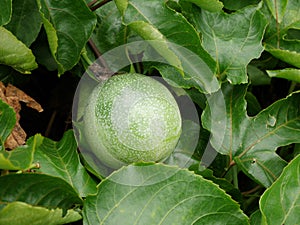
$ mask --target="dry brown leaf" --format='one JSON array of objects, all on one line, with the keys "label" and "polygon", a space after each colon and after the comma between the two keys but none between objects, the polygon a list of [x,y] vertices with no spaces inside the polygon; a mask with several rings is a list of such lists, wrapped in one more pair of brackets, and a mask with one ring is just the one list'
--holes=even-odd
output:
[{"label": "dry brown leaf", "polygon": [[0,81],[0,98],[9,105],[13,108],[16,114],[16,124],[12,131],[12,132],[7,139],[5,143],[5,147],[9,149],[13,149],[21,145],[25,144],[26,137],[26,133],[22,128],[19,123],[21,106],[20,102],[22,102],[26,103],[26,106],[30,107],[38,111],[38,112],[42,112],[43,110],[40,104],[38,103],[24,92],[16,87],[10,84],[9,83],[7,87]]},{"label": "dry brown leaf", "polygon": [[34,109],[38,111],[38,112],[42,112],[43,110],[40,104],[35,101],[34,99],[29,96],[24,92],[16,87],[10,84],[9,83],[6,89],[6,97],[16,97],[20,100],[19,101],[26,103],[26,106]]}]

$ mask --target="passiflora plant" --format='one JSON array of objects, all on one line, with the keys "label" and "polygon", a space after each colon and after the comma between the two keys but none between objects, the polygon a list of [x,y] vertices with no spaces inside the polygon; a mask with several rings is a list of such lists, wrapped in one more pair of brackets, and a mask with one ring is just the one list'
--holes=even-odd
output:
[{"label": "passiflora plant", "polygon": [[[41,0],[1,0],[0,5],[0,76],[1,80],[0,93],[0,224],[113,224],[166,224],[300,224],[299,210],[300,200],[300,95],[299,91],[300,75],[300,0],[253,0],[243,1],[221,0],[154,0],[150,1],[134,0],[73,1]],[[51,125],[43,131],[30,133],[37,124],[13,103],[19,100],[32,105],[32,99],[25,97],[23,92],[9,92],[5,85],[15,85],[22,89],[35,82],[38,88],[44,76],[55,77],[57,83],[66,78],[77,84],[77,89],[68,91],[70,83],[64,82],[56,90],[59,95],[57,102],[72,95],[72,104],[55,111],[55,115],[65,111],[72,111],[72,128],[63,131],[59,141],[48,136]],[[25,143],[20,143],[14,148],[9,147],[21,125],[31,123]],[[52,108],[42,104],[46,112]],[[54,122],[51,116],[49,124]]]}]

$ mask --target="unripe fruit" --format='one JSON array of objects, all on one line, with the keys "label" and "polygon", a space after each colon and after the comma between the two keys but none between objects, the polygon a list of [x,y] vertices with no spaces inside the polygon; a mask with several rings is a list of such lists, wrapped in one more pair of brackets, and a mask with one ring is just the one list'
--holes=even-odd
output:
[{"label": "unripe fruit", "polygon": [[162,84],[156,80],[147,76],[135,73],[128,73],[114,76],[96,86],[89,98],[84,117],[84,130],[86,139],[92,152],[106,165],[115,169],[120,167],[125,164],[142,161],[161,161],[167,158],[175,148],[181,133],[181,115],[177,104],[174,98],[168,89]]}]

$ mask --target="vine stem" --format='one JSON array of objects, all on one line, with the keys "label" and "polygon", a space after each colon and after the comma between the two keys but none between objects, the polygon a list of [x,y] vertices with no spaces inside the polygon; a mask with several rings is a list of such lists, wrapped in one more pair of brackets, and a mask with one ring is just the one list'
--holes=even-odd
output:
[{"label": "vine stem", "polygon": [[240,193],[244,196],[250,195],[254,193],[263,187],[259,185],[257,185],[257,186],[247,191]]},{"label": "vine stem", "polygon": [[101,7],[107,3],[111,1],[112,0],[104,0],[98,3],[97,2],[99,1],[95,0],[91,2],[88,4],[88,5],[92,12],[93,11],[94,11]]},{"label": "vine stem", "polygon": [[[103,67],[108,68],[106,63],[102,56],[101,52],[100,52],[95,44],[91,38],[88,41],[88,43],[95,55],[99,60]],[[91,11],[94,11],[101,7],[112,0],[104,0],[98,3],[97,4],[98,0],[94,0],[87,4]]]},{"label": "vine stem", "polygon": [[89,8],[93,5],[98,2],[98,0],[94,0],[92,1],[87,4]]},{"label": "vine stem", "polygon": [[93,39],[89,39],[88,41],[89,45],[93,51],[96,57],[99,58],[100,58],[102,54],[100,52],[93,41],[91,40]]}]

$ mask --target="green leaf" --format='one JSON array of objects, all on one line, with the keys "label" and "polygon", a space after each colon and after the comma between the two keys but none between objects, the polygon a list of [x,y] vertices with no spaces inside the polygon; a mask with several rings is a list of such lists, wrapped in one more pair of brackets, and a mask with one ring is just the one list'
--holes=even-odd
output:
[{"label": "green leaf", "polygon": [[96,12],[97,18],[98,20],[97,25],[93,33],[92,38],[94,42],[98,48],[100,52],[104,53],[114,48],[126,43],[127,39],[128,29],[123,23],[122,25],[122,19],[119,11],[114,2],[113,1],[106,4],[100,8]]},{"label": "green leaf", "polygon": [[76,65],[80,58],[81,51],[87,42],[96,24],[96,17],[88,8],[86,4],[83,0],[76,1],[68,0],[63,1],[47,0],[38,0],[38,3],[40,11],[47,34],[51,51],[58,65],[58,71],[60,75],[71,69]]},{"label": "green leaf", "polygon": [[269,76],[272,77],[282,78],[293,81],[300,83],[300,69],[286,68],[287,69],[277,70],[268,70],[266,71]]},{"label": "green leaf", "polygon": [[[249,117],[246,112],[246,105],[245,96],[247,89],[247,85],[232,86],[228,84],[224,84],[221,91],[213,95],[208,98],[208,104],[202,116],[202,122],[204,127],[212,132],[211,144],[219,153],[230,156],[241,169],[249,176],[266,187],[268,187],[278,178],[286,164],[275,152],[278,147],[300,142],[300,94],[299,92],[289,96],[285,99],[281,99],[262,111],[254,117]],[[224,98],[224,105],[220,104]]]},{"label": "green leaf", "polygon": [[299,36],[297,37],[289,34],[299,32],[300,28],[299,0],[292,0],[288,1],[286,0],[281,1],[269,0],[265,0],[266,3],[262,9],[263,14],[266,16],[269,22],[264,39],[266,51],[270,52],[273,56],[296,67],[300,68],[300,43]]},{"label": "green leaf", "polygon": [[249,79],[252,85],[270,85],[271,81],[270,77],[263,71],[257,67],[252,65],[248,65],[247,68],[247,73],[249,77]]},{"label": "green leaf", "polygon": [[7,29],[12,32],[15,36],[27,46],[30,46],[36,38],[41,28],[42,23],[40,14],[37,5],[36,1],[28,0],[16,0],[18,1],[13,1],[12,10],[12,16],[11,21],[4,27]]},{"label": "green leaf", "polygon": [[244,1],[228,0],[222,0],[223,4],[224,4],[224,8],[228,9],[229,10],[238,10],[247,6],[257,4],[261,1],[259,0],[250,0]]},{"label": "green leaf", "polygon": [[289,0],[283,0],[279,1],[273,0],[264,0],[269,10],[270,10],[273,17],[273,19],[277,20],[279,24],[280,23],[281,23],[285,14],[288,1]]},{"label": "green leaf", "polygon": [[129,24],[129,27],[146,40],[158,40],[161,42],[156,42],[153,46],[169,63],[180,70],[183,70],[182,67],[181,63],[179,59],[170,48],[164,39],[163,35],[160,32],[157,28],[150,24],[146,22],[142,21],[134,21]]},{"label": "green leaf", "polygon": [[3,0],[1,1],[0,2],[0,7],[1,11],[0,16],[0,26],[7,24],[10,20],[11,19],[12,9],[12,0]]},{"label": "green leaf", "polygon": [[251,92],[247,92],[245,98],[247,102],[247,111],[248,115],[253,116],[259,113],[262,109],[260,105],[260,104],[255,96]]},{"label": "green leaf", "polygon": [[34,206],[21,202],[13,202],[7,204],[0,212],[0,225],[16,224],[29,225],[46,225],[44,224],[50,225],[65,224],[73,222],[81,219],[81,215],[74,210],[68,210],[66,215],[62,216],[63,213],[61,209],[47,209],[42,207]]},{"label": "green leaf", "polygon": [[0,178],[0,208],[2,208],[10,203],[18,201],[26,203],[33,206],[39,206],[44,207],[48,209],[54,209],[59,208],[66,212],[67,210],[72,208],[76,205],[82,205],[82,201],[79,197],[74,189],[67,183],[63,180],[59,178],[46,175],[42,174],[31,173],[27,174],[13,174],[2,176]]},{"label": "green leaf", "polygon": [[168,64],[178,69],[179,73],[184,73],[184,78],[192,82],[199,89],[207,93],[213,92],[219,89],[219,84],[214,74],[215,70],[215,63],[206,51],[202,47],[198,33],[192,25],[182,15],[167,7],[166,3],[158,0],[152,1],[146,1],[136,0],[124,1],[116,0],[116,4],[120,11],[123,18],[123,23],[136,33],[146,40],[153,40],[150,43],[157,52],[167,60]]},{"label": "green leaf", "polygon": [[300,206],[300,182],[299,178],[300,170],[300,155],[296,156],[283,171],[280,177],[274,182],[272,186],[267,189],[261,197],[260,202],[260,209],[262,213],[263,222],[262,224],[278,225],[285,224],[299,224],[300,222],[299,212]]},{"label": "green leaf", "polygon": [[20,146],[10,151],[0,151],[0,169],[11,170],[26,170],[36,166],[33,163],[33,157],[34,153],[39,146],[42,142],[43,141],[43,137],[41,135],[37,134],[27,140],[26,145]]},{"label": "green leaf", "polygon": [[221,11],[223,7],[223,3],[221,1],[217,0],[182,0],[180,1],[194,3],[196,5],[201,8],[211,12],[216,12]]},{"label": "green leaf", "polygon": [[198,165],[194,165],[188,169],[195,171],[196,174],[200,175],[204,178],[212,181],[216,184],[221,188],[235,200],[239,202],[242,202],[242,196],[239,190],[234,187],[233,184],[224,178],[219,178],[215,177],[212,170],[208,169],[207,169],[200,171],[199,168],[199,163]]},{"label": "green leaf", "polygon": [[300,144],[298,143],[299,144],[295,144],[294,149],[293,155],[294,157],[300,154]]},{"label": "green leaf", "polygon": [[256,210],[255,212],[251,214],[250,219],[250,224],[253,225],[262,224],[261,221],[262,216],[260,210]]},{"label": "green leaf", "polygon": [[32,45],[31,48],[33,52],[36,57],[37,62],[42,65],[46,67],[48,71],[54,71],[58,69],[57,63],[56,62],[52,54],[49,46],[46,32],[44,28],[42,28],[36,40]]},{"label": "green leaf", "polygon": [[289,51],[288,46],[284,46],[284,41],[279,49],[275,48],[269,45],[266,46],[266,51],[267,51],[273,55],[275,57],[279,59],[297,67],[300,68],[300,53],[295,51],[295,50],[298,46],[299,49],[300,44],[296,43],[295,44]]},{"label": "green leaf", "polygon": [[22,73],[30,73],[30,71],[34,69],[38,66],[36,62],[35,63],[35,58],[30,49],[24,44],[15,37],[11,32],[6,29],[2,27],[0,27],[0,64],[4,64],[8,65],[12,67],[16,70]]},{"label": "green leaf", "polygon": [[47,138],[44,138],[43,142],[38,148],[34,155],[34,161],[39,163],[40,167],[39,171],[46,174],[62,178],[72,186],[80,195],[80,196],[84,197],[88,194],[96,193],[96,183],[90,176],[80,162],[79,156],[77,152],[77,144],[73,132],[70,130],[65,133],[62,139],[58,142],[53,141]]},{"label": "green leaf", "polygon": [[218,76],[222,78],[226,76],[228,81],[234,84],[247,83],[247,75],[246,68],[249,62],[254,58],[258,58],[264,49],[261,43],[264,32],[267,22],[259,11],[260,5],[258,6],[252,6],[246,7],[231,14],[227,14],[223,12],[215,13],[211,13],[207,11],[202,11],[193,15],[196,16],[195,20],[199,20],[198,24],[203,40],[203,46],[217,62],[217,70]]},{"label": "green leaf", "polygon": [[83,211],[84,224],[105,224],[110,225],[121,224],[125,225],[140,224],[146,225],[159,224],[218,224],[221,220],[223,224],[249,224],[248,219],[239,208],[239,205],[235,202],[221,189],[216,185],[209,181],[189,171],[160,164],[141,164],[137,165],[130,165],[119,170],[100,183],[97,194],[92,196],[87,196]]},{"label": "green leaf", "polygon": [[0,99],[0,145],[1,143],[0,150],[0,154],[3,149],[4,151],[4,144],[7,138],[12,131],[16,123],[16,116],[14,111],[9,105],[5,103]]}]

